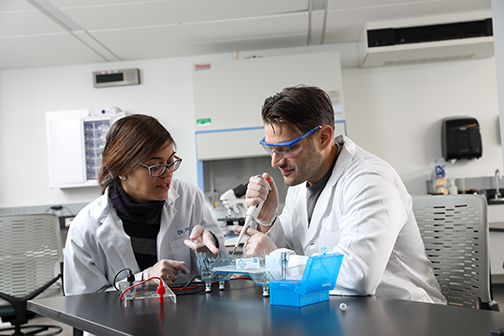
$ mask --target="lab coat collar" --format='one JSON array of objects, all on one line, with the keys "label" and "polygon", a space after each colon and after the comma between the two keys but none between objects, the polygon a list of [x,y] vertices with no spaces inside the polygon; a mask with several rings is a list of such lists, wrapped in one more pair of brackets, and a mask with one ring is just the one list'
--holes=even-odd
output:
[{"label": "lab coat collar", "polygon": [[166,202],[169,204],[173,204],[175,201],[179,196],[178,192],[176,191],[174,187],[176,184],[177,183],[173,183],[178,179],[174,178],[173,177],[172,182],[171,187],[170,187],[168,195]]},{"label": "lab coat collar", "polygon": [[356,154],[358,148],[356,144],[351,140],[347,137],[343,135],[339,135],[334,138],[334,141],[343,145],[337,161],[333,169],[333,172],[327,184],[327,185],[331,184],[333,187],[337,182],[343,174],[348,166],[353,160]]}]

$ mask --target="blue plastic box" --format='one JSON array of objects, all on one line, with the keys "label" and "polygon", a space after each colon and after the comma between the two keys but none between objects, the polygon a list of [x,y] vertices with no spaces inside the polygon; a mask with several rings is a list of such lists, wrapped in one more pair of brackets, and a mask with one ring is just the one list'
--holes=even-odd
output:
[{"label": "blue plastic box", "polygon": [[322,254],[324,255],[313,256],[309,257],[301,280],[286,279],[270,281],[269,285],[270,289],[270,305],[278,305],[300,307],[320,302],[329,300],[329,291],[335,287],[342,261],[344,255],[338,254]]}]

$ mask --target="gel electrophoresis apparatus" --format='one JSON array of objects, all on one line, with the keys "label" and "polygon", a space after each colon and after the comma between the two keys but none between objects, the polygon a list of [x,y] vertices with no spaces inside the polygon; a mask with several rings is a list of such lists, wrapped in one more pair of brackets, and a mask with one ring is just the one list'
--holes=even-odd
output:
[{"label": "gel electrophoresis apparatus", "polygon": [[255,284],[263,287],[263,296],[270,296],[270,304],[299,307],[329,300],[329,291],[335,287],[342,261],[344,255],[335,253],[328,254],[324,252],[320,255],[308,257],[304,271],[293,276],[287,276],[288,270],[289,256],[287,252],[258,256],[242,256],[238,257],[223,255],[209,257],[204,253],[197,253],[200,266],[201,278],[205,284],[207,293],[211,291],[211,283],[219,281],[219,289],[224,290],[225,281],[230,280],[233,274],[247,275],[253,280]]},{"label": "gel electrophoresis apparatus", "polygon": [[280,279],[285,276],[288,263],[288,253],[284,253],[256,256],[242,256],[238,257],[225,255],[221,254],[215,257],[206,255],[205,253],[197,253],[201,276],[202,281],[205,283],[207,292],[211,292],[211,283],[215,282],[219,282],[219,289],[224,289],[225,281],[230,280],[234,274],[243,275],[247,275],[253,280],[256,285],[263,287],[263,296],[269,296],[269,282],[273,280]]}]

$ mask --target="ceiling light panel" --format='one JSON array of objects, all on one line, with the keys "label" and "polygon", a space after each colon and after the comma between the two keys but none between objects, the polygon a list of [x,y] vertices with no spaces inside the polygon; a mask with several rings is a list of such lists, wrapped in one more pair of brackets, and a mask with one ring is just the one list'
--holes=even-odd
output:
[{"label": "ceiling light panel", "polygon": [[[67,6],[60,6],[60,11],[87,30],[117,29],[122,28],[139,27],[200,22],[208,22],[241,18],[260,17],[287,13],[306,12],[308,0],[248,0],[244,1],[228,0],[221,0],[207,1],[199,0],[197,1],[142,1],[115,3],[110,4],[106,2],[100,5],[90,6],[72,6],[73,1],[66,1]],[[64,1],[53,1],[53,3],[59,3]]]},{"label": "ceiling light panel", "polygon": [[[20,37],[28,35],[36,35],[60,33],[65,32],[62,28],[43,14],[37,10],[33,9],[32,10],[8,12],[0,12],[0,38],[9,37]],[[28,21],[31,24],[27,24]],[[4,0],[0,0],[0,2]]]},{"label": "ceiling light panel", "polygon": [[157,27],[135,28],[124,30],[89,31],[93,36],[112,49],[116,48],[139,47],[162,45],[205,43],[231,40],[267,38],[277,36],[302,35],[306,36],[307,22],[307,14],[299,14],[293,15],[281,15],[273,17],[249,19],[245,20],[211,22],[203,24],[174,25]]}]

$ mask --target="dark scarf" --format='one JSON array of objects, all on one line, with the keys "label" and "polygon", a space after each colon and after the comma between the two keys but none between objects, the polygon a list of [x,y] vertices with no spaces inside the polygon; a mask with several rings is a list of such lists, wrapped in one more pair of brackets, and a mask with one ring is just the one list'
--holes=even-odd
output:
[{"label": "dark scarf", "polygon": [[118,181],[109,187],[109,197],[113,205],[120,214],[125,217],[136,222],[152,223],[158,219],[165,201],[151,201],[145,204],[136,204],[133,200],[123,189],[121,183]]}]

